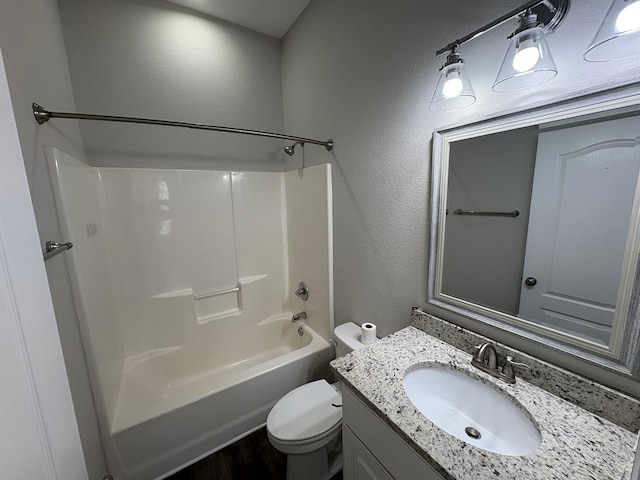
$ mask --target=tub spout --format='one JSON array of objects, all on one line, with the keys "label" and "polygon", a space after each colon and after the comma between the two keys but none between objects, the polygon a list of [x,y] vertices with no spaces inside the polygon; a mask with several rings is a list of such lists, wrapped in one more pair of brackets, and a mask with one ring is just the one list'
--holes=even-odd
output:
[{"label": "tub spout", "polygon": [[293,315],[291,320],[293,324],[294,323],[298,321],[307,319],[307,313],[304,311],[298,313]]}]

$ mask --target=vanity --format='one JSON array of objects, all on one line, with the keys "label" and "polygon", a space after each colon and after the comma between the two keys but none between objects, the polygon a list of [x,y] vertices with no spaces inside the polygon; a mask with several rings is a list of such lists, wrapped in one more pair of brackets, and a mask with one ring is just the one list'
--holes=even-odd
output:
[{"label": "vanity", "polygon": [[[631,391],[628,383],[640,381],[640,94],[632,87],[590,94],[521,112],[517,108],[493,118],[445,127],[434,132],[431,165],[427,310],[413,309],[410,326],[330,363],[338,379],[343,382],[343,447],[345,480],[445,480],[510,479],[631,480],[640,424],[640,401],[603,384]],[[517,339],[533,356],[472,332],[501,331],[500,338]],[[553,351],[555,361],[573,371],[542,361],[544,352]]]},{"label": "vanity", "polygon": [[[630,478],[636,445],[633,420],[619,419],[622,426],[584,409],[520,378],[513,384],[506,383],[471,365],[472,355],[413,327],[407,327],[371,345],[335,360],[331,364],[336,375],[343,383],[343,444],[345,480],[410,480],[523,479],[622,480]],[[404,381],[408,372],[433,368],[456,372],[495,391],[526,416],[539,434],[539,445],[530,453],[519,455],[495,453],[474,445],[475,440],[463,441],[448,433],[428,419],[408,397]],[[470,400],[458,397],[452,399],[451,409],[458,410],[457,400]],[[614,410],[616,400],[612,399],[610,405]],[[497,416],[508,413],[502,409]]]}]

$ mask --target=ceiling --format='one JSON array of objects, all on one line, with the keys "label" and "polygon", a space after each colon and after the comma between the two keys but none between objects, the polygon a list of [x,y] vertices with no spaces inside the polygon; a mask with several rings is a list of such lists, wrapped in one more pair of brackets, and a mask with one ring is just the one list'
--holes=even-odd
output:
[{"label": "ceiling", "polygon": [[171,3],[177,4],[202,13],[213,16],[238,25],[281,39],[310,1],[311,0],[165,0]]}]

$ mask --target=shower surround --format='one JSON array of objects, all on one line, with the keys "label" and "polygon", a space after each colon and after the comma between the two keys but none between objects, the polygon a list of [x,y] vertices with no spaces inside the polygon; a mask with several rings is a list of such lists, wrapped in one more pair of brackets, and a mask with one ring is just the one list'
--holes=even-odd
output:
[{"label": "shower surround", "polygon": [[[334,351],[328,342],[333,325],[332,311],[331,186],[330,164],[282,173],[198,171],[90,167],[57,149],[46,149],[63,233],[75,246],[67,253],[75,297],[111,474],[119,479],[138,480],[160,478],[262,426],[272,405],[290,390],[321,375]],[[310,298],[306,303],[292,294],[302,279],[310,286]],[[290,320],[292,314],[304,310],[309,314],[301,331]]]}]

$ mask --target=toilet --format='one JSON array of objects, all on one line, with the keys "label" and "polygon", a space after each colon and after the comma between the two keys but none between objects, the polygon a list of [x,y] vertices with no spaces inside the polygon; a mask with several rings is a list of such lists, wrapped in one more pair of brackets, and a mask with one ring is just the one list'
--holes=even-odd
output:
[{"label": "toilet", "polygon": [[[318,380],[298,387],[280,399],[272,409],[267,418],[267,432],[270,443],[278,450],[287,455],[287,480],[327,480],[342,469],[341,433],[342,417],[342,398],[339,383],[330,384],[325,380]],[[361,331],[360,327],[351,321],[335,328],[334,333],[336,344],[336,356],[342,356],[364,346],[359,339]]]}]

